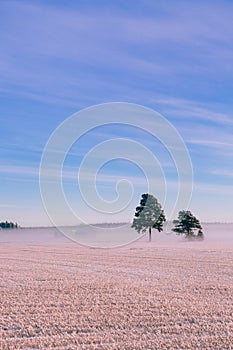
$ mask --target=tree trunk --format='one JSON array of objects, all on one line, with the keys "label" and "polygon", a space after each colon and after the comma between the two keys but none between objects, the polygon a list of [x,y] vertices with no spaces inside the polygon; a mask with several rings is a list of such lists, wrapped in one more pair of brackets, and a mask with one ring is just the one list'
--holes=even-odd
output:
[{"label": "tree trunk", "polygon": [[151,227],[149,227],[149,242],[151,242]]}]

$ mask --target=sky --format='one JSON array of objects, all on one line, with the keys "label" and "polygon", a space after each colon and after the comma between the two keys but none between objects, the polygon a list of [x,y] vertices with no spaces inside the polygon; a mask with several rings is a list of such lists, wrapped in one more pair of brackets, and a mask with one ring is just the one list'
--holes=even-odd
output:
[{"label": "sky", "polygon": [[[161,142],[150,134],[136,127],[138,121],[145,117],[135,115],[135,124],[123,125],[121,116],[119,124],[99,125],[84,134],[72,144],[65,158],[62,171],[62,182],[66,200],[79,219],[88,223],[108,221],[114,222],[131,221],[142,192],[147,191],[147,179],[145,175],[146,161],[134,148],[125,158],[121,151],[117,154],[118,147],[105,143],[105,159],[95,179],[96,191],[106,203],[115,201],[118,195],[118,182],[125,178],[128,182],[122,193],[130,195],[127,205],[113,215],[89,208],[78,182],[78,175],[84,160],[95,147],[109,140],[130,140],[153,153],[159,164],[158,177],[154,176],[155,188],[154,194],[164,207],[168,219],[177,214],[177,210],[189,209],[203,222],[232,222],[233,194],[232,176],[233,172],[233,39],[233,1],[178,1],[165,0],[131,1],[92,1],[86,0],[68,1],[8,1],[1,0],[0,5],[0,107],[1,129],[0,175],[1,183],[0,221],[16,221],[22,226],[42,226],[53,225],[42,200],[39,179],[39,170],[44,149],[53,132],[72,115],[92,106],[117,102],[140,105],[160,113],[177,131],[184,141],[191,159],[193,171],[192,196],[187,208],[178,207],[172,212],[176,198],[178,175],[174,160]],[[89,168],[89,173],[85,175],[87,193],[91,187],[92,175]],[[168,189],[165,196],[161,189],[162,175]],[[64,214],[63,223],[70,224]],[[93,122],[99,123],[98,114]],[[103,158],[104,151],[97,154]],[[51,183],[57,179],[49,178]]]}]

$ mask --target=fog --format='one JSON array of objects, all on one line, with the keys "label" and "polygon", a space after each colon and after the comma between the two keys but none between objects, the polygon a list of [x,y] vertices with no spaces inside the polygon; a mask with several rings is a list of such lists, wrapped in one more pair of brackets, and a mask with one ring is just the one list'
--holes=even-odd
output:
[{"label": "fog", "polygon": [[[101,248],[109,248],[128,245],[131,244],[144,246],[148,241],[148,235],[138,234],[135,230],[130,228],[130,224],[125,224],[120,226],[105,227],[101,226],[84,226],[55,228],[51,227],[43,228],[26,228],[3,230],[0,231],[0,243],[37,243],[35,242],[42,243],[55,244],[70,243],[75,242],[85,246]],[[159,232],[155,230],[152,230],[152,241],[151,245],[165,246],[175,245],[181,248],[189,246],[199,247],[203,247],[211,249],[233,249],[233,224],[228,224],[211,223],[207,224],[203,224],[204,237],[204,241],[191,241],[170,231],[166,232],[166,226],[164,232]]]}]

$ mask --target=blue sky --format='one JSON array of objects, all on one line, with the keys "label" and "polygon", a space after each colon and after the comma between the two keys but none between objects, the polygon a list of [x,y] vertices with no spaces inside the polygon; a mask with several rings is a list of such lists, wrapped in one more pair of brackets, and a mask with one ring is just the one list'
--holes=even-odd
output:
[{"label": "blue sky", "polygon": [[[51,224],[42,204],[39,185],[39,168],[43,149],[52,132],[69,116],[87,107],[102,103],[120,101],[138,104],[154,109],[170,121],[184,139],[192,160],[194,175],[194,188],[189,208],[203,221],[232,221],[233,195],[232,176],[233,136],[233,25],[232,21],[233,5],[232,1],[108,1],[8,1],[0,1],[0,67],[1,169],[1,220],[18,221],[22,226],[45,225]],[[178,179],[170,158],[156,140],[140,131],[121,127],[106,126],[92,131],[74,144],[64,163],[64,188],[67,198],[77,211],[85,213],[87,221],[107,221],[101,215],[85,211],[77,186],[77,172],[84,155],[96,145],[111,138],[130,138],[142,144],[153,152],[161,163],[168,185],[167,201],[165,207],[168,213],[174,199],[172,184]],[[134,187],[134,195],[128,208],[115,217],[108,217],[110,221],[130,221],[145,185],[142,171],[126,160],[114,160],[101,169],[98,180],[98,190],[102,197],[112,201],[116,193],[116,181],[122,178],[128,178]],[[160,197],[158,184],[158,192],[155,196]]]}]

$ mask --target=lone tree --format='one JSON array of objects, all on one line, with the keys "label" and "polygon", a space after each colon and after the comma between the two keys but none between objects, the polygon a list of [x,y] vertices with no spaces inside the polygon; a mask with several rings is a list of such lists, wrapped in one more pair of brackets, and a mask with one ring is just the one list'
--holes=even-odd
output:
[{"label": "lone tree", "polygon": [[141,197],[140,205],[136,208],[135,217],[134,219],[131,227],[135,229],[139,234],[142,230],[142,232],[146,232],[147,229],[149,229],[149,241],[151,241],[151,229],[154,228],[161,232],[163,228],[163,224],[166,220],[165,216],[160,203],[158,201],[153,195],[149,194],[142,194],[142,199]]},{"label": "lone tree", "polygon": [[203,238],[203,234],[202,227],[199,221],[191,212],[192,211],[184,211],[184,210],[179,212],[178,216],[178,220],[173,220],[174,227],[172,230],[178,234],[183,234],[188,238],[192,238],[194,237],[199,238]]}]

